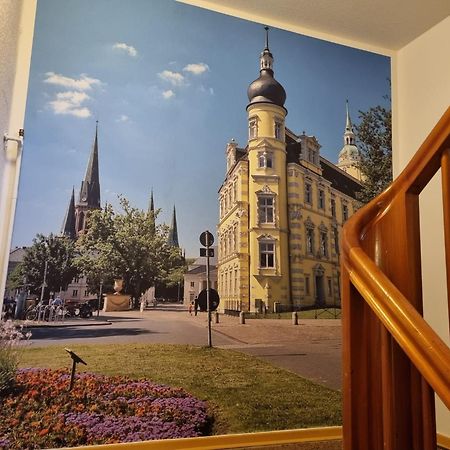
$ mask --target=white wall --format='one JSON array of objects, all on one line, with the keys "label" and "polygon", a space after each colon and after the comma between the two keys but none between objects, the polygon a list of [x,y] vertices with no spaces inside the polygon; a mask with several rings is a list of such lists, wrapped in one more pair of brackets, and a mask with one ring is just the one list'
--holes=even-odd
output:
[{"label": "white wall", "polygon": [[2,305],[12,228],[12,222],[14,214],[20,165],[20,157],[17,153],[17,144],[12,142],[8,143],[6,153],[3,147],[3,135],[6,133],[17,139],[19,129],[23,128],[26,100],[36,8],[36,0],[0,0],[0,53],[1,59],[0,72],[0,212],[0,310]]},{"label": "white wall", "polygon": [[[393,61],[394,165],[394,171],[397,175],[411,158],[438,120],[450,105],[450,16],[443,21],[400,50],[394,57]],[[449,336],[443,230],[441,184],[440,175],[437,175],[420,197],[424,306],[424,314],[426,319],[448,344]],[[450,437],[450,413],[443,404],[438,403],[438,431]]]}]

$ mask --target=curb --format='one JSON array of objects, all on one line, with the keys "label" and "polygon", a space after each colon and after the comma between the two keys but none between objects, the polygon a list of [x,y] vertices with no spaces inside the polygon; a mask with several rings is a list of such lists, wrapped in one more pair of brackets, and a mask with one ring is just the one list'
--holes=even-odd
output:
[{"label": "curb", "polygon": [[28,329],[35,328],[59,328],[85,326],[95,326],[112,325],[112,321],[94,321],[90,322],[85,321],[81,322],[73,322],[41,323],[32,323],[34,322],[22,323],[23,327]]}]

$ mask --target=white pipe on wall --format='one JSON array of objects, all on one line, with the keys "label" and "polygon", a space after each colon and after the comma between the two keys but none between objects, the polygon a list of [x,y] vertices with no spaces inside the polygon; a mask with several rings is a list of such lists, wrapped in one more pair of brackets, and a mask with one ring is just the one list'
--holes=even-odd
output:
[{"label": "white pipe on wall", "polygon": [[[4,166],[0,172],[1,178],[0,183],[1,187],[0,202],[0,312],[3,306],[3,301],[11,242],[16,204],[22,153],[22,133],[25,113],[28,85],[37,0],[2,0],[2,3],[6,3],[2,9],[10,14],[12,10],[21,12],[18,16],[18,23],[13,24],[15,32],[10,32],[2,39],[8,39],[8,44],[16,47],[15,59],[3,61],[7,68],[8,75],[14,78],[10,106],[1,112],[7,116],[8,129],[0,131],[6,133],[5,150],[3,161]],[[3,23],[8,23],[12,17],[4,17],[0,14]]]}]

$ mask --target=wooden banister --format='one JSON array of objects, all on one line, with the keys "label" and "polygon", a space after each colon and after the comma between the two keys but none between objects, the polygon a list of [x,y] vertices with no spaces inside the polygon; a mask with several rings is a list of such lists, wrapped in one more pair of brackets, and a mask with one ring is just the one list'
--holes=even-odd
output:
[{"label": "wooden banister", "polygon": [[[442,168],[447,279],[450,280],[450,107],[427,138],[406,168],[387,190],[351,217],[343,229],[342,242],[342,291],[344,354],[344,450],[436,450],[436,433],[434,413],[434,391],[450,410],[450,350],[423,318],[420,242],[419,195],[437,171]],[[450,312],[450,293],[448,299]]]}]

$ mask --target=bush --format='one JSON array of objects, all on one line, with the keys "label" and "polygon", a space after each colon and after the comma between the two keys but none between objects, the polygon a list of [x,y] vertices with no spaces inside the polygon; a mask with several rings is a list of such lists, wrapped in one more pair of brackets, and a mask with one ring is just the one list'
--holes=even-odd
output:
[{"label": "bush", "polygon": [[14,386],[19,356],[19,343],[22,339],[31,337],[31,333],[24,334],[21,328],[16,328],[12,321],[0,322],[0,396],[4,395],[10,391]]},{"label": "bush", "polygon": [[50,448],[159,439],[201,436],[208,432],[209,420],[206,403],[195,398],[182,389],[159,385],[145,379],[135,380],[120,376],[112,377],[89,373],[81,373],[76,375],[73,391],[68,391],[70,377],[68,369],[20,369],[17,375],[17,385],[11,394],[3,398],[3,404],[0,410],[0,448],[9,450],[20,449]]}]

